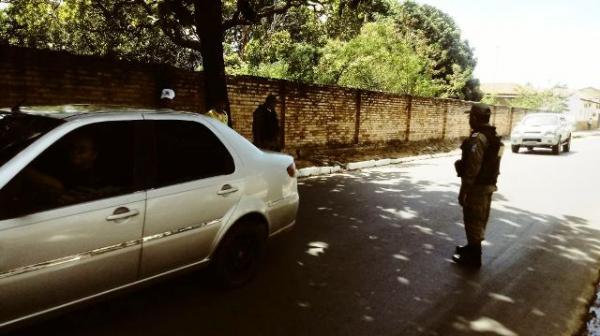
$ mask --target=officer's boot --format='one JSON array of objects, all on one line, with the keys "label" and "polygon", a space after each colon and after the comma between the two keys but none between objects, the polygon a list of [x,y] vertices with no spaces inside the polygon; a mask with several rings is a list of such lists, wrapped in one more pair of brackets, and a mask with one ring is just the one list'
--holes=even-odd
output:
[{"label": "officer's boot", "polygon": [[458,246],[456,249],[456,253],[452,256],[452,260],[458,264],[463,265],[468,267],[479,268],[481,267],[481,257],[482,253],[481,249],[481,245],[467,245],[465,246]]},{"label": "officer's boot", "polygon": [[459,254],[460,253],[466,248],[467,248],[468,245],[459,245],[455,247],[455,254]]}]

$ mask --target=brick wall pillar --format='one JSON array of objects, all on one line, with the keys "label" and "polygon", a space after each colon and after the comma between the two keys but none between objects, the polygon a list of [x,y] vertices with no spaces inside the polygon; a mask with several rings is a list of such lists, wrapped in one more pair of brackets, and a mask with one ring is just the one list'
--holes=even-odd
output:
[{"label": "brick wall pillar", "polygon": [[287,92],[286,81],[282,80],[279,83],[279,93],[278,93],[280,101],[280,113],[281,117],[280,124],[280,138],[281,148],[285,148],[286,142],[285,144],[286,124],[286,98]]},{"label": "brick wall pillar", "polygon": [[409,141],[410,137],[411,127],[410,128],[411,123],[412,105],[413,96],[408,96],[408,100],[406,110],[407,115],[407,119],[406,132],[405,141]]},{"label": "brick wall pillar", "polygon": [[443,114],[443,123],[442,130],[441,139],[444,140],[446,135],[447,129],[447,125],[448,117],[450,106],[449,101],[446,101],[446,102]]},{"label": "brick wall pillar", "polygon": [[354,143],[357,144],[359,143],[360,133],[361,111],[361,91],[357,89],[356,94],[355,107],[356,111],[354,141]]}]

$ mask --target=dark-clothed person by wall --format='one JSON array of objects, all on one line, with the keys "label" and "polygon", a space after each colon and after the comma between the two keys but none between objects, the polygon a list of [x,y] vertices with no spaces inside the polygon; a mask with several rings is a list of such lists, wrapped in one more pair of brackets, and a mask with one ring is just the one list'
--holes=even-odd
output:
[{"label": "dark-clothed person by wall", "polygon": [[277,102],[276,96],[269,94],[263,104],[259,105],[253,114],[253,123],[252,127],[253,133],[253,142],[258,148],[278,151],[281,149],[280,140],[280,127],[278,118],[275,110],[275,106]]}]

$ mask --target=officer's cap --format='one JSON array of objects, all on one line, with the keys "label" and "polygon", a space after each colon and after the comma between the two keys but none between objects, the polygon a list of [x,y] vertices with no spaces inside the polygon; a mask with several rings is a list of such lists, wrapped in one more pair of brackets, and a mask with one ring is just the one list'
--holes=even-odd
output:
[{"label": "officer's cap", "polygon": [[464,112],[470,114],[482,116],[489,116],[491,115],[491,111],[490,107],[486,104],[480,103],[474,103],[471,107],[471,109]]}]

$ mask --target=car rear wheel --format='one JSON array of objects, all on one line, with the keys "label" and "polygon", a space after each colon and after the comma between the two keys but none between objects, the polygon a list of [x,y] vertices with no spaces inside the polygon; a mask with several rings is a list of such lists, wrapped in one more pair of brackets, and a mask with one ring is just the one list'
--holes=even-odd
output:
[{"label": "car rear wheel", "polygon": [[559,155],[560,151],[561,140],[560,137],[557,143],[557,144],[552,146],[552,154],[557,155]]},{"label": "car rear wheel", "polygon": [[518,153],[518,152],[520,148],[520,146],[518,145],[511,145],[512,152],[514,153]]},{"label": "car rear wheel", "polygon": [[563,146],[563,150],[564,152],[568,152],[570,151],[571,137],[570,135],[566,142]]},{"label": "car rear wheel", "polygon": [[230,229],[220,244],[215,254],[212,265],[215,277],[219,285],[226,288],[233,288],[241,286],[250,281],[257,274],[260,263],[264,255],[267,235],[265,229],[260,223],[250,222],[240,222]]}]

